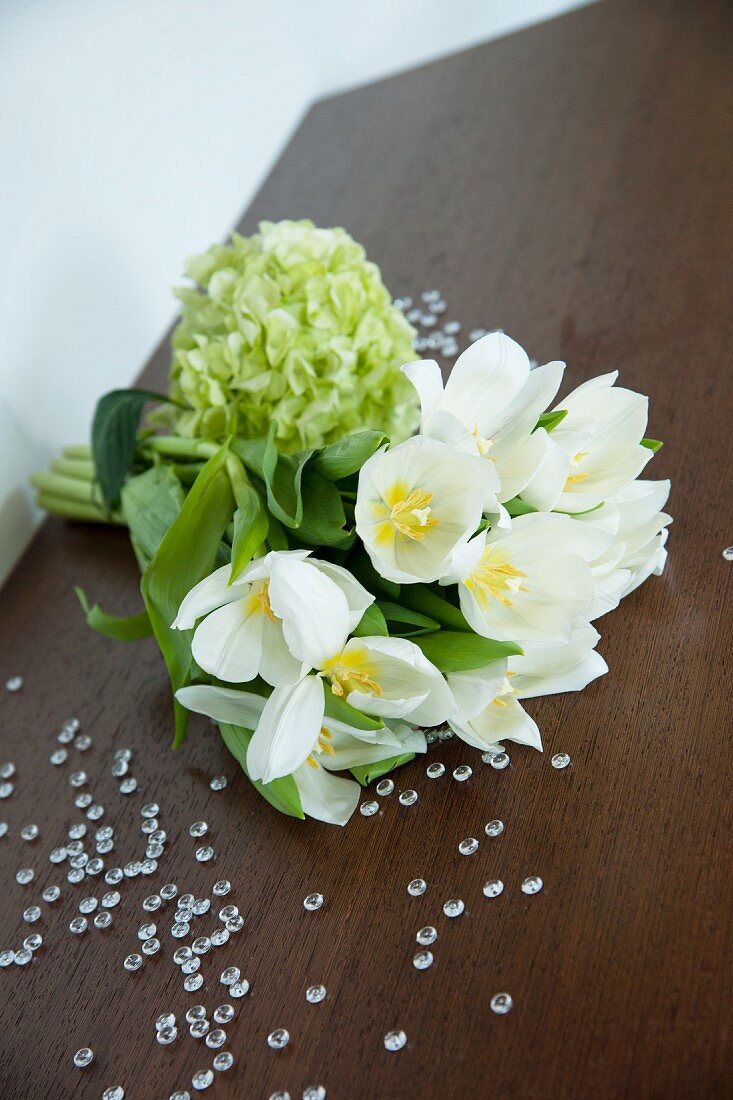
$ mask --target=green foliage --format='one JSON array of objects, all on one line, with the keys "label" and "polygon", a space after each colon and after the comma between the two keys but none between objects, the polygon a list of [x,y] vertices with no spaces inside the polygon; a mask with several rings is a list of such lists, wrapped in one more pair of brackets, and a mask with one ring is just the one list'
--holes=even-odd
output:
[{"label": "green foliage", "polygon": [[535,430],[538,428],[543,428],[549,433],[567,416],[568,410],[558,409],[558,410],[542,413],[539,417]]},{"label": "green foliage", "polygon": [[387,624],[390,635],[410,638],[420,634],[430,633],[438,629],[440,624],[433,619],[412,609],[402,607],[388,601],[378,600],[377,605],[383,614]]},{"label": "green foliage", "polygon": [[664,442],[646,437],[641,439],[641,445],[651,450],[655,454],[663,447],[663,443]]},{"label": "green foliage", "polygon": [[353,632],[353,635],[358,637],[381,636],[387,636],[389,633],[384,615],[378,604],[374,603],[368,607],[359,623]]},{"label": "green foliage", "polygon": [[144,610],[134,616],[124,617],[117,617],[108,614],[97,604],[90,606],[85,591],[79,587],[75,587],[75,591],[84,612],[88,625],[96,631],[110,638],[120,641],[135,641],[151,636],[153,632],[148,613]]},{"label": "green foliage", "polygon": [[218,726],[226,747],[239,763],[242,769],[258,792],[277,810],[289,816],[304,819],[301,801],[295,781],[291,776],[282,777],[265,784],[258,780],[251,780],[246,765],[247,749],[253,732],[227,723],[219,723]]},{"label": "green foliage", "polygon": [[406,753],[368,764],[355,767],[350,769],[351,773],[362,786],[366,786],[374,780],[384,775],[398,767],[411,761],[415,758],[415,753]]},{"label": "green foliage", "polygon": [[161,463],[128,480],[122,488],[121,497],[122,512],[129,528],[131,541],[142,572],[146,568],[181,509],[185,496],[183,486],[170,465]]},{"label": "green foliage", "polygon": [[317,452],[313,461],[313,468],[321,475],[331,481],[337,481],[359,472],[364,463],[381,447],[389,442],[388,437],[379,431],[362,431],[340,440]]},{"label": "green foliage", "polygon": [[104,501],[111,512],[119,505],[122,486],[132,467],[138,428],[144,406],[148,401],[166,402],[169,398],[150,391],[134,389],[114,390],[101,397],[96,407],[93,420],[91,438],[93,457],[97,477]]},{"label": "green foliage", "polygon": [[460,633],[442,630],[441,631],[416,637],[415,641],[428,659],[443,673],[459,672],[479,668],[501,658],[522,654],[522,649],[514,643],[498,641],[486,638],[473,633]]}]

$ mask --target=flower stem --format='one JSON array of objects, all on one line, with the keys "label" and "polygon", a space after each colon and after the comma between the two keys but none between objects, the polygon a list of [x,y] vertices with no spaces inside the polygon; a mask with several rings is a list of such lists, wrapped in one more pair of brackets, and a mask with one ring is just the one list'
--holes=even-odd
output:
[{"label": "flower stem", "polygon": [[49,493],[54,496],[97,506],[104,512],[99,495],[99,489],[90,481],[81,480],[77,477],[65,476],[59,473],[41,471],[33,475],[30,482],[41,492]]},{"label": "flower stem", "polygon": [[84,459],[90,460],[92,457],[91,447],[86,444],[68,446],[63,451],[63,457],[67,458]]},{"label": "flower stem", "polygon": [[62,496],[58,496],[51,492],[39,491],[37,499],[38,506],[48,512],[68,519],[106,524],[125,525],[123,517],[118,513],[107,513],[102,508],[90,503],[85,503]]},{"label": "flower stem", "polygon": [[61,457],[54,460],[51,465],[51,471],[63,475],[89,482],[95,481],[96,471],[93,461],[89,459],[66,457]]},{"label": "flower stem", "polygon": [[188,457],[194,459],[208,459],[219,451],[219,445],[205,440],[187,438],[175,436],[150,436],[140,441],[141,448],[151,450],[156,453],[176,457]]}]

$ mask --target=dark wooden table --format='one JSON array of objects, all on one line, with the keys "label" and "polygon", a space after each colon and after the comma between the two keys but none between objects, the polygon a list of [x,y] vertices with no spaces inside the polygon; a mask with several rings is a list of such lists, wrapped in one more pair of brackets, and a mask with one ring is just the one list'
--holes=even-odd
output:
[{"label": "dark wooden table", "polygon": [[[87,631],[71,588],[80,581],[105,605],[122,613],[137,607],[137,571],[124,534],[51,521],[44,526],[0,595],[0,678],[23,674],[23,691],[2,694],[2,759],[16,762],[16,792],[0,806],[11,833],[1,841],[0,947],[19,946],[24,934],[40,929],[46,942],[31,966],[0,971],[0,1094],[9,1100],[101,1097],[104,1087],[120,1082],[129,1100],[164,1100],[213,1055],[188,1036],[182,1013],[197,999],[212,1009],[226,997],[216,978],[224,964],[237,963],[252,983],[227,1040],[237,1066],[216,1081],[210,1096],[256,1098],[321,1082],[332,1100],[612,1097],[720,1098],[733,1096],[731,988],[731,598],[733,568],[720,553],[733,540],[730,370],[731,8],[723,2],[625,4],[610,1],[314,107],[241,224],[249,232],[260,219],[310,215],[318,224],[344,224],[369,250],[395,294],[438,285],[465,324],[501,325],[540,359],[567,359],[572,382],[619,367],[624,384],[651,394],[650,433],[667,441],[652,476],[673,478],[670,566],[600,625],[611,674],[581,694],[542,700],[530,707],[545,734],[545,756],[515,747],[508,771],[495,773],[456,741],[436,751],[449,768],[469,760],[476,770],[469,783],[430,782],[417,761],[396,778],[422,795],[410,810],[387,798],[377,818],[356,817],[344,830],[282,819],[259,800],[204,720],[195,722],[185,748],[171,754],[166,676],[153,643],[119,646]],[[83,894],[101,893],[99,880],[74,888],[47,857],[75,819],[69,764],[54,769],[48,761],[59,725],[76,714],[95,744],[77,758],[118,837],[113,863],[139,854],[140,805],[156,799],[170,843],[157,876],[127,881],[111,929],[72,937],[67,927]],[[168,880],[200,896],[220,877],[231,878],[246,929],[202,966],[208,982],[199,995],[184,994],[165,915],[162,952],[131,976],[121,962],[136,947],[141,898]],[[411,965],[416,929],[430,921],[440,929],[433,969],[418,974]],[[129,746],[141,791],[123,799],[110,772],[112,751]],[[34,926],[23,926],[20,912],[56,880],[64,895]],[[207,819],[217,862],[197,865],[188,824]],[[168,1048],[155,1043],[154,1020],[166,1008],[179,1015],[180,1039]],[[516,1007],[502,1019],[488,1009],[493,992],[510,991]],[[383,1034],[404,1027],[410,1041],[399,1054],[384,1051]],[[144,378],[162,386],[168,353],[162,344]],[[268,1049],[265,1036],[280,1025],[293,1037],[280,1053]],[[448,922],[441,903],[453,895],[466,900],[465,916]],[[480,884],[496,874],[507,883],[501,898],[485,900]],[[545,890],[527,898],[518,885],[529,872],[543,876]],[[456,845],[467,834],[483,838],[478,855],[462,858]],[[328,986],[326,1002],[309,1006],[303,992],[314,981]],[[83,1072],[71,1065],[74,1051],[89,1044],[95,1063]],[[501,840],[484,839],[483,824],[494,816],[507,822]],[[301,901],[311,889],[324,892],[323,910],[306,914]],[[426,896],[411,899],[404,887],[417,874],[430,882]],[[557,749],[572,754],[572,768],[556,773],[548,758]],[[207,780],[221,771],[231,779],[226,792],[211,793]],[[37,821],[41,839],[24,844],[18,831]],[[21,866],[35,867],[33,885],[15,884]]]}]

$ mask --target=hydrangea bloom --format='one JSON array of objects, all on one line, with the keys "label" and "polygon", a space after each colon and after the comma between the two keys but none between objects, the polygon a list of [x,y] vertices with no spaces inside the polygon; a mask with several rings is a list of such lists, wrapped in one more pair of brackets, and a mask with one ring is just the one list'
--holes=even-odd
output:
[{"label": "hydrangea bloom", "polygon": [[258,233],[248,238],[235,234],[227,245],[217,245],[188,261],[186,272],[199,286],[178,290],[183,314],[174,334],[170,395],[190,408],[173,414],[177,433],[218,440],[233,432],[251,439],[265,435],[273,419],[277,424],[277,447],[283,452],[322,446],[355,430],[380,429],[398,442],[416,430],[417,414],[413,390],[399,369],[412,356],[413,329],[393,303],[375,264],[367,260],[364,249],[341,228],[320,229],[305,221],[261,222]]}]

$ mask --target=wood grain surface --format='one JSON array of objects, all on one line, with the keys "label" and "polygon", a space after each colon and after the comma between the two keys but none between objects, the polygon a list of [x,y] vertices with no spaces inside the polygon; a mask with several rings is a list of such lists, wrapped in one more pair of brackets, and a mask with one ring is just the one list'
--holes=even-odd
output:
[{"label": "wood grain surface", "polygon": [[[152,641],[124,647],[87,631],[71,587],[80,582],[109,610],[129,613],[139,605],[137,570],[124,533],[48,521],[0,594],[0,681],[23,674],[23,691],[0,694],[3,759],[16,763],[15,792],[0,808],[11,830],[0,842],[0,949],[41,930],[45,943],[30,967],[0,970],[0,1094],[9,1100],[95,1100],[113,1083],[125,1086],[127,1100],[165,1100],[214,1054],[188,1036],[182,1014],[195,1001],[212,1009],[227,997],[216,979],[224,965],[237,964],[253,985],[227,1032],[236,1067],[218,1077],[207,1096],[250,1099],[322,1083],[330,1100],[463,1100],[467,1098],[721,1098],[733,1096],[731,817],[731,603],[733,568],[720,554],[733,540],[731,509],[731,7],[722,2],[626,4],[609,1],[314,107],[241,223],[248,232],[263,218],[310,216],[318,223],[344,225],[365,244],[395,295],[438,286],[467,330],[478,324],[503,327],[540,360],[566,359],[572,384],[618,367],[623,384],[651,395],[650,434],[666,441],[650,476],[673,478],[670,566],[598,625],[611,673],[584,692],[529,704],[544,734],[545,755],[515,747],[509,770],[495,773],[457,741],[435,749],[449,774],[430,782],[420,761],[396,775],[397,788],[416,787],[421,799],[409,809],[386,797],[378,817],[354,819],[344,830],[281,818],[254,793],[205,720],[195,720],[184,749],[171,753],[167,677]],[[108,866],[140,854],[140,805],[157,800],[170,843],[157,875],[127,881],[111,929],[72,937],[67,928],[82,896],[102,893],[99,879],[72,887],[47,855],[79,817],[67,776],[81,766],[118,839]],[[187,995],[172,961],[171,906],[157,914],[164,948],[136,974],[124,973],[122,959],[136,948],[142,897],[169,880],[201,897],[222,876],[230,879],[246,928],[203,962],[204,990]],[[76,714],[94,745],[59,768],[48,764],[58,727]],[[130,747],[140,790],[125,799],[110,774],[113,749]],[[428,922],[439,929],[433,968],[419,974],[411,964],[416,929]],[[197,864],[187,826],[197,818],[208,821],[216,862]],[[64,893],[33,927],[22,925],[21,912],[53,881]],[[179,1040],[167,1048],[155,1043],[154,1020],[165,1009],[178,1014]],[[385,1051],[382,1036],[393,1026],[406,1029],[409,1044],[398,1054]],[[163,386],[168,353],[164,342],[144,375]],[[498,990],[512,993],[514,1010],[497,1018],[488,1003]],[[289,1047],[272,1052],[265,1036],[278,1025],[291,1031]],[[484,899],[480,885],[495,875],[507,884],[501,898]],[[449,896],[465,900],[465,915],[449,922],[441,908]],[[544,890],[527,898],[519,884],[531,872],[543,876]],[[86,1044],[96,1051],[92,1067],[76,1070],[72,1054]],[[306,1004],[305,988],[319,981],[329,990],[322,1005]],[[457,842],[473,834],[483,841],[476,856],[460,857]],[[305,913],[301,899],[313,889],[326,895],[320,912]],[[503,837],[488,841],[482,826],[496,816],[507,823]],[[406,882],[420,874],[430,886],[420,899],[407,896]],[[559,749],[571,753],[572,767],[556,773],[548,760]],[[469,761],[474,778],[459,785],[449,771]],[[230,777],[226,791],[212,794],[207,783],[216,772]],[[19,829],[35,820],[39,840],[23,843]],[[18,886],[15,872],[33,866],[35,883]],[[182,241],[182,254],[204,242]]]}]

